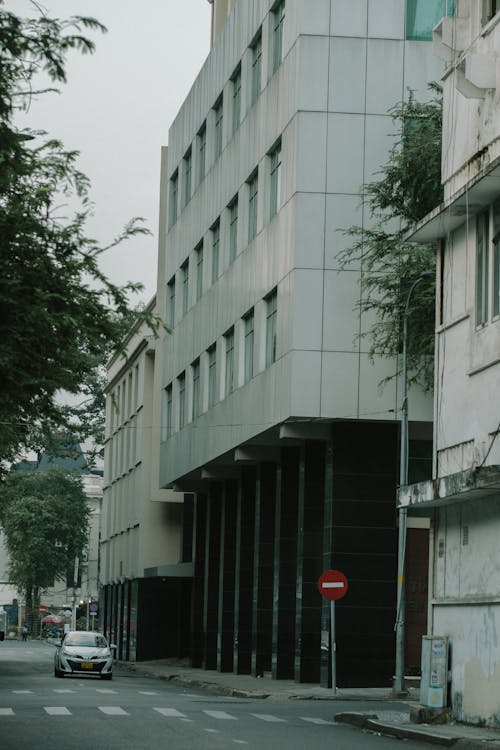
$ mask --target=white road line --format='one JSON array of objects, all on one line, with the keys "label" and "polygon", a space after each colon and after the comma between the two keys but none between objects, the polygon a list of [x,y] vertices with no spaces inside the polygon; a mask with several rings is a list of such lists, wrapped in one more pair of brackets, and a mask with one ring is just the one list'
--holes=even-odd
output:
[{"label": "white road line", "polygon": [[73,693],[76,691],[69,689],[53,689],[53,692],[61,694],[68,693]]},{"label": "white road line", "polygon": [[241,744],[245,745],[250,744],[247,741],[234,739],[233,742],[236,744]]},{"label": "white road line", "polygon": [[186,715],[173,708],[167,708],[155,707],[154,710],[166,717],[182,718],[186,718]]},{"label": "white road line", "polygon": [[258,714],[252,713],[254,714],[250,714],[255,717],[264,721],[271,722],[285,722],[286,724],[286,720],[272,715],[262,714]]},{"label": "white road line", "polygon": [[15,694],[31,694],[34,692],[30,690],[13,690],[12,693]]},{"label": "white road line", "polygon": [[202,712],[213,718],[221,720],[236,720],[236,717],[233,716],[224,711],[215,711],[205,710]]},{"label": "white road line", "polygon": [[299,717],[301,720],[312,723],[318,725],[333,725],[336,723],[334,722],[325,720],[321,718],[311,717]]},{"label": "white road line", "polygon": [[205,731],[209,733],[220,733],[220,730],[215,729],[211,728],[204,728],[204,732]]},{"label": "white road line", "polygon": [[139,694],[146,695],[154,696],[155,695],[159,695],[159,693],[154,691],[138,691]]},{"label": "white road line", "polygon": [[102,689],[97,688],[96,691],[100,693],[109,694],[116,694],[117,692],[116,690],[110,689],[106,689],[100,688]]},{"label": "white road line", "polygon": [[102,712],[107,715],[112,715],[116,716],[121,715],[130,715],[120,707],[116,706],[98,706],[98,709]]},{"label": "white road line", "polygon": [[60,716],[67,715],[71,715],[71,713],[66,707],[60,706],[45,706],[44,709],[47,714]]},{"label": "white road line", "polygon": [[14,715],[14,712],[12,708],[0,708],[0,716],[5,716]]}]

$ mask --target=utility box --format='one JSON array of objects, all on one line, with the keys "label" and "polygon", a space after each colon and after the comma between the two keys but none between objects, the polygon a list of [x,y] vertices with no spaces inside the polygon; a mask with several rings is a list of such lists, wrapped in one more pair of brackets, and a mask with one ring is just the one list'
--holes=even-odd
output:
[{"label": "utility box", "polygon": [[448,660],[448,638],[440,636],[426,636],[422,637],[421,677],[420,698],[421,705],[432,708],[445,708],[447,704]]}]

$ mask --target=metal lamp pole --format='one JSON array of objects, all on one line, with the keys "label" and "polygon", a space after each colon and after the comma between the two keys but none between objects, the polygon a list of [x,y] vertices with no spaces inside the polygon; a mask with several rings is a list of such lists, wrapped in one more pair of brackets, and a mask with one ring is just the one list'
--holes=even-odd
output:
[{"label": "metal lamp pole", "polygon": [[[407,517],[407,507],[399,506],[398,552],[397,591],[396,632],[396,658],[394,688],[395,693],[405,693],[405,683],[404,679],[405,665],[404,653],[405,629],[404,615],[405,601],[404,593],[405,575],[405,564]],[[408,404],[407,351],[409,306],[414,289],[421,281],[435,276],[431,270],[423,273],[414,281],[409,290],[406,301],[403,319],[402,360],[402,403],[400,453],[400,463],[399,484],[400,488],[408,484]]]}]

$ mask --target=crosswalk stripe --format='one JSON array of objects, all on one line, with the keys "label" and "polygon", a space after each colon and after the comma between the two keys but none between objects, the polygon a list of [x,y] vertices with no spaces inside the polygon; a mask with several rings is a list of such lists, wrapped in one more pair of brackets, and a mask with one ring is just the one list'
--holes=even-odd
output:
[{"label": "crosswalk stripe", "polygon": [[58,706],[45,706],[44,709],[45,710],[47,714],[52,715],[62,716],[63,715],[71,715],[71,713],[66,707]]},{"label": "crosswalk stripe", "polygon": [[53,689],[53,692],[60,694],[69,693],[73,693],[76,691],[69,689]]},{"label": "crosswalk stripe", "polygon": [[152,696],[157,695],[159,695],[159,693],[154,691],[139,691],[138,690],[139,694]]},{"label": "crosswalk stripe", "polygon": [[117,691],[112,689],[97,688],[96,690],[98,693],[109,694],[116,694]]},{"label": "crosswalk stripe", "polygon": [[0,708],[0,716],[3,716],[14,715],[14,712],[12,708]]},{"label": "crosswalk stripe", "polygon": [[299,717],[302,721],[308,722],[319,725],[334,725],[335,722],[328,721],[321,718],[313,717]]},{"label": "crosswalk stripe", "polygon": [[259,714],[253,713],[252,716],[261,720],[269,722],[286,722],[286,720],[272,715],[264,714]]},{"label": "crosswalk stripe", "polygon": [[154,710],[163,715],[167,717],[186,718],[185,714],[182,713],[175,709],[167,708],[155,707]]},{"label": "crosswalk stripe", "polygon": [[128,713],[120,707],[116,706],[98,706],[98,709],[102,712],[107,715],[128,715]]},{"label": "crosswalk stripe", "polygon": [[213,718],[221,720],[234,720],[237,718],[233,716],[224,711],[216,711],[204,710],[204,713]]},{"label": "crosswalk stripe", "polygon": [[13,690],[12,693],[15,694],[31,694],[34,692],[30,690]]}]

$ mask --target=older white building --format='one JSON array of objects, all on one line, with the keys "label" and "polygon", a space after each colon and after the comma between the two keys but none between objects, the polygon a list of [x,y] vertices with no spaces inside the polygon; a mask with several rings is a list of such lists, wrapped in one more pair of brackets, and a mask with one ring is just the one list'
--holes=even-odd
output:
[{"label": "older white building", "polygon": [[[358,312],[360,266],[340,270],[336,255],[349,243],[342,230],[370,222],[360,207],[359,187],[375,178],[391,147],[393,124],[387,110],[405,98],[409,86],[423,98],[428,82],[440,77],[442,66],[432,59],[431,29],[447,9],[446,1],[392,0],[215,0],[212,50],[169,132],[167,234],[160,250],[158,305],[172,331],[157,346],[162,397],[160,485],[196,493],[195,554],[191,647],[193,665],[311,681],[328,680],[328,659],[324,648],[329,616],[315,585],[323,568],[341,568],[351,580],[349,595],[338,607],[339,684],[380,684],[391,681],[394,666],[395,520],[400,394],[397,378],[381,391],[379,381],[396,372],[396,362],[371,362],[359,336],[371,322]],[[414,458],[430,448],[431,404],[417,391],[410,398],[411,440]]]},{"label": "older white building", "polygon": [[432,520],[429,632],[449,638],[451,646],[451,698],[454,717],[465,721],[498,724],[500,713],[500,559],[498,541],[500,533],[500,70],[500,4],[491,0],[457,0],[456,17],[444,18],[435,31],[436,51],[448,64],[444,76],[444,112],[442,176],[445,193],[444,205],[425,220],[413,237],[420,242],[439,238],[435,402],[435,441],[434,482],[409,487],[402,497],[410,512],[428,513]]}]

